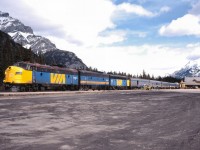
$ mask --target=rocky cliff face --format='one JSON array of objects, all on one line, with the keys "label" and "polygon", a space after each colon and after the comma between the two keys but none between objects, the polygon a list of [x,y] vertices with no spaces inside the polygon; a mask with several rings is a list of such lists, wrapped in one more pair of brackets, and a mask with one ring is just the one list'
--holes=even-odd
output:
[{"label": "rocky cliff face", "polygon": [[85,64],[84,66],[82,60],[77,57],[76,56],[74,53],[66,51],[60,50],[56,49],[58,50],[50,51],[46,52],[44,55],[45,60],[47,64],[52,65],[57,64],[55,65],[62,66],[66,66],[70,68],[80,69],[84,69],[86,68]]},{"label": "rocky cliff face", "polygon": [[31,48],[32,51],[36,54],[44,54],[47,64],[51,64],[53,62],[49,61],[53,59],[55,64],[59,64],[61,63],[67,67],[76,68],[86,68],[87,66],[82,62],[80,58],[77,57],[74,53],[67,51],[63,51],[56,48],[55,44],[53,44],[50,40],[46,38],[41,36],[35,35],[31,27],[25,25],[20,21],[17,19],[13,18],[7,13],[1,12],[0,10],[0,30],[4,32],[9,34],[15,42],[20,44],[24,47],[28,49]]}]

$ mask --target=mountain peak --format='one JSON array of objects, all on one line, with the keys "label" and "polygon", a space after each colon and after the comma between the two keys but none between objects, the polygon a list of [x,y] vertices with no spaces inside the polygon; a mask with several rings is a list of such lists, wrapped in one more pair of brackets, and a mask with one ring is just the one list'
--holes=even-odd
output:
[{"label": "mountain peak", "polygon": [[0,10],[0,17],[9,17],[9,13],[1,12]]},{"label": "mountain peak", "polygon": [[187,67],[188,68],[195,67],[193,66],[198,66],[200,63],[200,59],[198,60],[189,61],[185,66],[185,69]]},{"label": "mountain peak", "polygon": [[[19,31],[33,34],[33,31],[31,27],[27,26],[26,26],[21,22],[17,19],[15,19],[10,16],[9,17],[9,13],[1,12],[0,10],[0,30],[9,34],[9,33],[13,33],[17,31]],[[17,41],[16,41],[17,43],[19,42]]]},{"label": "mountain peak", "polygon": [[187,76],[188,77],[195,77],[200,76],[200,59],[196,59],[198,60],[190,61],[184,66],[184,67],[179,70],[174,72],[171,76],[178,78],[183,78]]}]

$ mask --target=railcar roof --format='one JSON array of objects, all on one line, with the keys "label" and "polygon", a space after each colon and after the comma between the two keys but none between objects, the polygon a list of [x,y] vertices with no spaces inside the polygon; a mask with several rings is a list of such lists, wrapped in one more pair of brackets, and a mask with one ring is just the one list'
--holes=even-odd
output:
[{"label": "railcar roof", "polygon": [[109,75],[102,72],[96,72],[84,70],[79,70],[80,72],[81,73],[85,75],[93,75],[100,76],[109,77]]},{"label": "railcar roof", "polygon": [[113,78],[114,78],[127,79],[128,77],[127,76],[115,75],[110,74],[110,77]]},{"label": "railcar roof", "polygon": [[50,69],[57,70],[61,70],[66,71],[73,72],[77,73],[78,71],[76,69],[66,68],[62,68],[57,66],[53,66],[45,65],[37,63],[23,62],[19,62],[17,63],[29,64],[31,66],[35,66],[36,67]]}]

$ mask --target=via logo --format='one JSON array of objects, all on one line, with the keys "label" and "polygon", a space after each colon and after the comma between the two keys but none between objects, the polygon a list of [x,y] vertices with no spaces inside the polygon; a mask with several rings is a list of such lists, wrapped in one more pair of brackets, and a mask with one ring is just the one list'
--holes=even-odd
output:
[{"label": "via logo", "polygon": [[65,84],[65,79],[66,81],[65,76],[65,74],[61,74],[51,73],[50,75],[50,79],[51,83],[58,84]]}]

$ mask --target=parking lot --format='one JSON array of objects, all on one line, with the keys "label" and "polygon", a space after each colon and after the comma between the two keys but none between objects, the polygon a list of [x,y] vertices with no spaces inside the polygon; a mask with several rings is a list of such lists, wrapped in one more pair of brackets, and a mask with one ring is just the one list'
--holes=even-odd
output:
[{"label": "parking lot", "polygon": [[38,95],[24,95],[0,96],[0,150],[89,150],[176,150],[199,150],[200,146],[200,91],[196,90],[162,90],[142,91],[107,91],[95,92],[73,93]]}]

